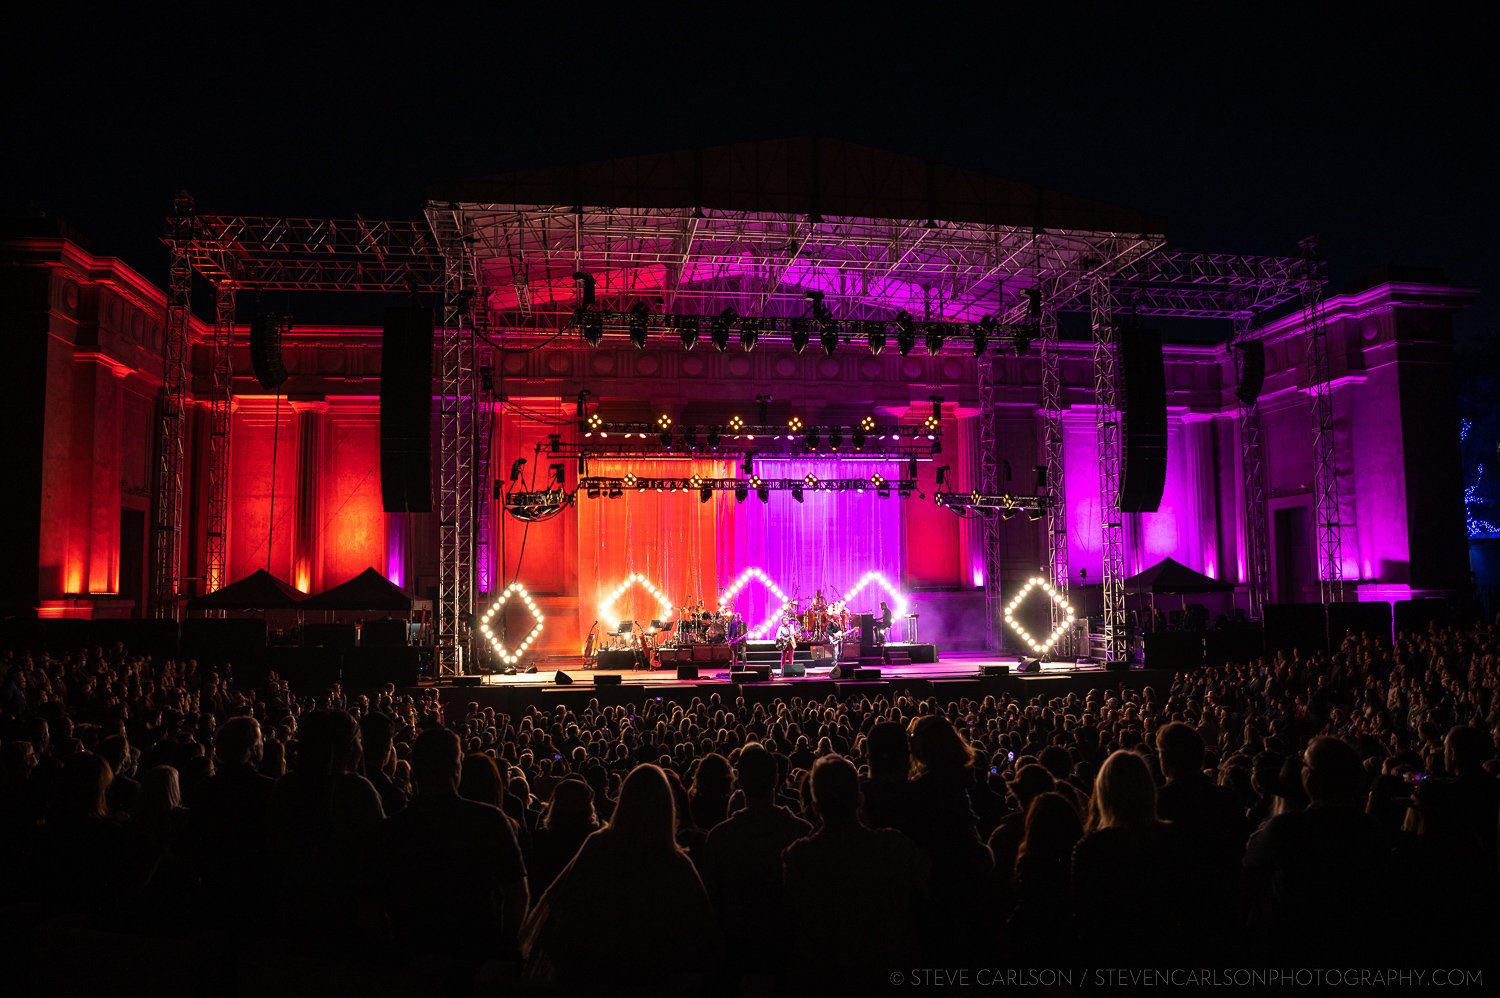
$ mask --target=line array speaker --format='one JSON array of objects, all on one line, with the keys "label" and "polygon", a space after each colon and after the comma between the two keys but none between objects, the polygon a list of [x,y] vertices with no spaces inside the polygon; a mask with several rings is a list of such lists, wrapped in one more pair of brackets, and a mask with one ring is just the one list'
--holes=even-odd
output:
[{"label": "line array speaker", "polygon": [[1121,334],[1120,363],[1123,400],[1120,412],[1121,426],[1121,462],[1120,509],[1124,512],[1156,512],[1163,494],[1167,465],[1167,424],[1164,366],[1160,331],[1143,329],[1124,329]]},{"label": "line array speaker", "polygon": [[430,307],[399,307],[386,310],[382,342],[380,398],[380,470],[383,507],[386,512],[432,512],[431,449],[432,432],[433,320]]},{"label": "line array speaker", "polygon": [[268,391],[279,391],[288,379],[282,352],[282,337],[289,325],[287,317],[271,313],[265,313],[251,319],[249,327],[249,344],[252,369],[261,388]]},{"label": "line array speaker", "polygon": [[1236,346],[1240,359],[1236,396],[1247,405],[1255,402],[1263,389],[1265,374],[1265,355],[1263,342],[1259,340],[1248,340]]}]

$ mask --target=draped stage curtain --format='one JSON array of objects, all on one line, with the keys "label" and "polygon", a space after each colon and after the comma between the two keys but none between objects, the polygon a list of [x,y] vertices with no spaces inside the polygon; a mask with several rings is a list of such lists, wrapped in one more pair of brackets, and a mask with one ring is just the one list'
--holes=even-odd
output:
[{"label": "draped stage curtain", "polygon": [[[708,606],[748,568],[760,568],[790,596],[800,594],[807,600],[820,587],[830,599],[852,587],[867,571],[878,571],[898,587],[902,579],[900,499],[895,495],[883,500],[874,491],[835,493],[808,489],[799,505],[786,490],[771,493],[769,503],[761,503],[752,491],[744,504],[736,503],[733,492],[716,492],[707,504],[694,492],[628,491],[621,499],[582,499],[578,505],[579,543],[579,621],[582,634],[600,617],[600,603],[634,572],[646,577],[675,607],[700,596]],[[757,458],[754,471],[763,478],[867,478],[878,472],[893,483],[901,477],[902,465],[889,461],[780,460]],[[591,475],[622,478],[628,471],[640,478],[740,477],[736,461],[653,461],[591,461]],[[779,606],[764,587],[752,581],[739,593],[734,606],[754,628]],[[646,621],[658,615],[656,601],[644,588],[633,586],[614,605],[617,617]],[[875,607],[882,595],[868,588],[855,602],[856,611]]]}]

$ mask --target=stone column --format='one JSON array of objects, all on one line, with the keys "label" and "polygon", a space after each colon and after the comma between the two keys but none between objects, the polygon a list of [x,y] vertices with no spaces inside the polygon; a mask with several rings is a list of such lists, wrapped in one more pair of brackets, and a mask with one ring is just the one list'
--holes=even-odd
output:
[{"label": "stone column", "polygon": [[320,543],[321,521],[322,432],[328,405],[324,399],[288,401],[295,415],[297,431],[296,484],[294,499],[293,568],[293,585],[305,592],[315,592],[322,588]]}]

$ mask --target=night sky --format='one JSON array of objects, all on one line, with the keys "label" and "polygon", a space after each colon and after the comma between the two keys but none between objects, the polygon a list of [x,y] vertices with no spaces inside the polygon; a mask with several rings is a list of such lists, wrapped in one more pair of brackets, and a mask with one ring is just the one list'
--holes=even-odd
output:
[{"label": "night sky", "polygon": [[623,4],[596,16],[577,4],[504,4],[439,20],[428,3],[389,15],[355,4],[312,15],[263,5],[188,6],[172,20],[116,7],[99,16],[55,3],[13,19],[0,43],[5,91],[0,210],[58,215],[88,235],[96,252],[121,256],[157,281],[165,281],[166,251],[155,239],[175,189],[189,189],[204,212],[414,217],[430,182],[503,170],[749,139],[816,133],[874,145],[1166,215],[1172,244],[1186,248],[1294,255],[1299,236],[1318,234],[1338,287],[1391,262],[1443,268],[1451,280],[1484,289],[1482,302],[1459,320],[1463,337],[1489,336],[1500,321],[1493,144],[1497,91],[1486,69],[1493,28],[1424,5],[1366,4],[1337,15],[1257,3],[1230,17],[1222,5],[1122,5],[1104,12],[1060,5],[880,5],[819,5],[826,13],[741,4],[710,22],[663,5]]}]

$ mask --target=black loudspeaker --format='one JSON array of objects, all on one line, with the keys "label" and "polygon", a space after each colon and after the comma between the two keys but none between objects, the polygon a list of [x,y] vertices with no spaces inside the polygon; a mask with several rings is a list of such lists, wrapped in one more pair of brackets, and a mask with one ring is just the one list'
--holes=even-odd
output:
[{"label": "black loudspeaker", "polygon": [[268,313],[252,318],[249,327],[249,345],[252,368],[259,385],[267,391],[279,391],[288,379],[282,352],[282,336],[288,326],[285,317]]},{"label": "black loudspeaker", "polygon": [[678,665],[677,670],[677,678],[680,680],[697,680],[699,677],[699,671],[696,665]]},{"label": "black loudspeaker", "polygon": [[608,686],[612,685],[617,686],[622,684],[622,678],[619,674],[609,673],[597,674],[593,677],[595,686]]},{"label": "black loudspeaker", "polygon": [[846,678],[846,674],[852,670],[840,663],[834,665],[830,671],[829,678],[835,680]]},{"label": "black loudspeaker", "polygon": [[1027,659],[1023,658],[1014,671],[1019,674],[1040,674],[1040,659]]},{"label": "black loudspeaker", "polygon": [[472,687],[482,685],[483,676],[478,675],[455,676],[451,684],[457,687]]},{"label": "black loudspeaker", "polygon": [[572,685],[574,681],[566,672],[559,670],[555,673],[554,682],[557,685]]},{"label": "black loudspeaker", "polygon": [[1105,671],[1110,672],[1127,672],[1130,668],[1130,662],[1121,660],[1123,661],[1107,661],[1104,665]]},{"label": "black loudspeaker", "polygon": [[771,678],[772,666],[748,666],[742,669],[731,671],[730,676],[731,681],[740,683],[747,682],[769,682]]},{"label": "black loudspeaker", "polygon": [[800,677],[806,676],[806,664],[798,662],[792,662],[782,669],[782,674],[783,678]]},{"label": "black loudspeaker", "polygon": [[856,667],[853,671],[853,678],[858,681],[875,681],[881,679],[881,669],[872,667]]},{"label": "black loudspeaker", "polygon": [[433,347],[433,320],[431,308],[405,307],[386,310],[382,345],[380,399],[380,470],[383,505],[386,512],[432,512],[431,466]]},{"label": "black loudspeaker", "polygon": [[1120,510],[1124,512],[1154,512],[1158,510],[1164,489],[1167,461],[1167,422],[1164,366],[1160,332],[1155,330],[1127,329],[1122,331],[1119,355],[1121,375],[1122,405],[1120,412],[1121,467]]},{"label": "black loudspeaker", "polygon": [[1236,396],[1246,404],[1254,403],[1258,398],[1263,388],[1265,373],[1265,355],[1263,342],[1259,340],[1249,340],[1236,345],[1236,349],[1240,351],[1240,360]]},{"label": "black loudspeaker", "polygon": [[986,664],[981,666],[981,674],[985,676],[1002,676],[1009,675],[1011,670],[1009,664]]}]

